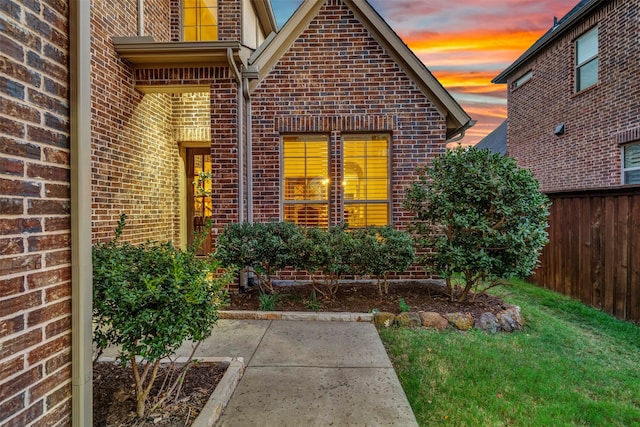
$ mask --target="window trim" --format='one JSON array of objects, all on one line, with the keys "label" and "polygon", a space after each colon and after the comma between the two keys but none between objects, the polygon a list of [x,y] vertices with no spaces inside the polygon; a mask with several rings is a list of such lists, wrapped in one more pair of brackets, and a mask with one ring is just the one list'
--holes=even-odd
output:
[{"label": "window trim", "polygon": [[[392,226],[394,223],[392,215],[392,135],[388,132],[345,132],[341,134],[340,172],[343,182],[345,178],[345,158],[344,151],[346,138],[357,136],[363,138],[377,136],[385,136],[387,140],[387,199],[347,201],[345,197],[344,186],[340,181],[340,197],[342,208],[340,212],[340,218],[341,222],[345,222],[345,217],[344,213],[345,209],[348,204],[375,204],[386,203],[387,207],[387,225]],[[368,223],[365,227],[370,225]],[[349,227],[353,227],[351,224]]]},{"label": "window trim", "polygon": [[[596,85],[599,83],[600,74],[599,65],[599,38],[600,38],[598,26],[595,26],[586,31],[576,38],[574,42],[574,89],[576,93],[583,91]],[[594,31],[596,32],[596,50],[595,54],[578,63],[578,42]],[[598,61],[596,71],[596,81],[592,84],[582,87],[580,85],[580,79],[579,77],[581,69],[594,61]]]},{"label": "window trim", "polygon": [[640,183],[628,183],[626,179],[626,173],[632,171],[640,171],[640,163],[638,166],[628,167],[630,168],[625,167],[625,149],[630,146],[636,146],[634,145],[640,146],[640,141],[636,141],[626,144],[622,145],[621,150],[621,177],[622,185],[636,185],[640,184]]}]

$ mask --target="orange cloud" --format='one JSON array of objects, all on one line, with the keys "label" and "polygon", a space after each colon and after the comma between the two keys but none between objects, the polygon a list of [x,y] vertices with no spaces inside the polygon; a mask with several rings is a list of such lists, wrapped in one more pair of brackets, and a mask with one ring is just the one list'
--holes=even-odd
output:
[{"label": "orange cloud", "polygon": [[427,51],[431,53],[463,51],[472,51],[476,52],[481,51],[491,52],[500,51],[509,51],[524,52],[525,49],[533,44],[541,35],[539,31],[508,30],[488,32],[483,30],[478,30],[474,31],[469,31],[445,33],[421,32],[413,32],[401,35],[406,44],[415,52],[423,52]]}]

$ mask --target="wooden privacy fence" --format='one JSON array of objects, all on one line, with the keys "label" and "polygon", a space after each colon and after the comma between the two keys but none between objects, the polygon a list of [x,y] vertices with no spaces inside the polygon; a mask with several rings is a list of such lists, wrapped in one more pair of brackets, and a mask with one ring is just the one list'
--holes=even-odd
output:
[{"label": "wooden privacy fence", "polygon": [[622,319],[640,322],[640,186],[553,193],[548,194],[552,202],[549,221],[549,244],[543,249],[540,260],[541,264],[531,279],[538,285],[567,295]]}]

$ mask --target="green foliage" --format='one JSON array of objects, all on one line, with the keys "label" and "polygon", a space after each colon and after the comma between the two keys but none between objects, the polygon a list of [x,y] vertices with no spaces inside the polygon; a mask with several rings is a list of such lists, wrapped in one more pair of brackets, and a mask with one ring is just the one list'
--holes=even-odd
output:
[{"label": "green foliage", "polygon": [[548,198],[539,191],[537,182],[530,171],[518,167],[513,159],[473,148],[460,147],[448,152],[434,161],[431,167],[421,169],[418,181],[413,183],[408,191],[405,206],[416,215],[412,230],[416,234],[419,244],[427,249],[427,254],[423,259],[426,267],[447,280],[452,299],[457,297],[451,282],[452,275],[458,272],[464,277],[464,288],[457,298],[461,301],[466,299],[471,289],[477,290],[481,282],[491,287],[513,277],[527,277],[537,265],[539,253],[547,242]]},{"label": "green foliage", "polygon": [[319,311],[322,307],[321,303],[320,302],[317,297],[315,290],[314,289],[311,293],[310,297],[306,300],[306,305],[305,303],[306,308],[311,310],[315,312]]},{"label": "green foliage", "polygon": [[421,329],[388,328],[378,331],[420,425],[487,426],[625,426],[638,425],[640,418],[640,380],[637,367],[640,348],[640,326],[618,320],[607,314],[545,289],[517,280],[508,288],[496,288],[491,292],[501,295],[508,303],[520,305],[527,324],[524,331],[489,335],[475,329],[463,334],[452,330],[437,332]]},{"label": "green foliage", "polygon": [[404,298],[400,298],[399,301],[399,308],[401,312],[410,312],[411,310],[411,306],[407,304]]},{"label": "green foliage", "polygon": [[[219,263],[213,258],[196,258],[194,250],[184,251],[174,248],[171,243],[148,242],[138,245],[119,241],[126,220],[123,214],[116,229],[114,240],[95,244],[93,248],[93,302],[94,340],[99,352],[108,346],[120,346],[120,358],[123,364],[132,363],[138,396],[138,416],[144,414],[144,403],[154,379],[159,360],[170,355],[186,340],[198,342],[210,335],[211,328],[218,319],[218,308],[225,303],[225,287],[233,280],[229,272],[218,273]],[[140,364],[144,371],[141,376],[136,358],[145,359]],[[145,379],[149,380],[148,389],[144,384]],[[147,377],[148,370],[153,369],[151,376]]]},{"label": "green foliage", "polygon": [[272,311],[276,310],[276,307],[278,302],[282,296],[281,294],[260,293],[258,298],[259,302],[259,311]]},{"label": "green foliage", "polygon": [[397,230],[389,226],[382,227],[370,227],[353,230],[353,236],[357,249],[356,264],[359,274],[372,275],[377,278],[379,294],[382,295],[382,281],[384,284],[384,293],[388,294],[388,274],[392,272],[405,272],[414,261],[415,255],[413,241],[407,232]]},{"label": "green foliage", "polygon": [[408,233],[396,230],[391,227],[371,227],[364,229],[348,230],[345,225],[331,227],[327,230],[301,227],[286,222],[274,223],[256,223],[228,224],[219,236],[217,243],[217,258],[226,266],[233,266],[252,269],[258,277],[261,291],[274,294],[275,290],[271,279],[275,273],[288,267],[307,271],[312,277],[315,292],[326,299],[334,299],[341,281],[346,275],[374,275],[378,280],[379,291],[382,295],[382,282],[387,293],[387,277],[390,272],[401,272],[406,270],[414,260],[414,252],[412,240]]},{"label": "green foliage", "polygon": [[228,223],[218,237],[216,258],[225,266],[234,266],[241,269],[246,268],[252,269],[257,275],[260,288],[263,292],[274,293],[275,291],[272,281],[272,276],[278,271],[296,263],[297,248],[301,241],[300,229],[294,224],[286,222],[252,223]]}]

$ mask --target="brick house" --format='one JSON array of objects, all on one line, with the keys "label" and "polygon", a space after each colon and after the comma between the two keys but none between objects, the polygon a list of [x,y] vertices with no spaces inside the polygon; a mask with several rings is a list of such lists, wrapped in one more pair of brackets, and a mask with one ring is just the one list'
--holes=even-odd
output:
[{"label": "brick house", "polygon": [[570,296],[620,318],[638,322],[640,318],[640,224],[640,108],[640,72],[638,35],[640,31],[640,0],[582,0],[519,58],[492,81],[508,85],[508,114],[507,151],[521,166],[531,169],[552,202],[549,220],[549,243],[542,251],[539,267],[530,279],[536,284]]},{"label": "brick house", "polygon": [[542,190],[546,192],[573,189],[603,188],[640,183],[640,87],[636,84],[640,71],[640,47],[638,43],[640,2],[636,0],[582,0],[519,58],[492,81],[508,85],[508,152],[522,166],[532,170],[540,182]]},{"label": "brick house", "polygon": [[[460,138],[473,121],[365,0],[306,0],[279,32],[268,0],[211,0],[203,3],[175,0],[40,0],[7,0],[0,5],[1,43],[0,110],[0,217],[0,425],[91,425],[91,244],[111,238],[119,214],[129,215],[124,237],[130,241],[161,240],[185,247],[209,216],[214,222],[212,235],[202,251],[210,251],[217,232],[228,222],[279,220],[324,226],[346,221],[353,225],[388,224],[403,228],[410,219],[401,206],[405,188],[415,178],[415,168],[444,152],[447,142]],[[192,183],[204,171],[213,177],[201,183],[213,196],[201,196]]]}]

